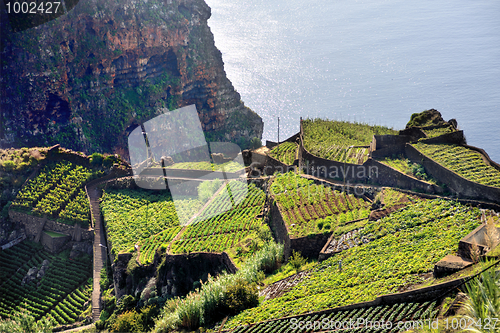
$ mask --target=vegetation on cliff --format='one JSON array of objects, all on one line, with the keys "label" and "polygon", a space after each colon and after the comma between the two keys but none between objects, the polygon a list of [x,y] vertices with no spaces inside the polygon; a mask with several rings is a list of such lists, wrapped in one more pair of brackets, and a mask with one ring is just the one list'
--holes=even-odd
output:
[{"label": "vegetation on cliff", "polygon": [[65,15],[34,28],[14,33],[10,28],[8,20],[1,20],[2,76],[0,102],[0,146],[45,146],[57,144],[76,150],[126,154],[127,136],[133,128],[159,114],[158,108],[174,109],[195,103],[208,141],[232,141],[247,149],[253,140],[260,140],[264,124],[259,116],[245,106],[224,73],[220,51],[216,49],[207,21],[210,16],[210,9],[203,0],[161,1],[131,1],[121,2],[105,1],[81,1]]},{"label": "vegetation on cliff", "polygon": [[381,126],[374,126],[358,123],[351,123],[343,121],[331,121],[320,119],[307,119],[302,122],[304,146],[311,154],[327,159],[343,162],[361,164],[368,158],[368,147],[371,142],[374,135],[388,135],[386,134],[396,135],[398,131]]}]

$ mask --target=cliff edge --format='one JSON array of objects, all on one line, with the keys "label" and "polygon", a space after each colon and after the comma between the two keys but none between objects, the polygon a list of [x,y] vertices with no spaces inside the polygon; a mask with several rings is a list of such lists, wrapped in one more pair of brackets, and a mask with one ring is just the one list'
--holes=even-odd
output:
[{"label": "cliff edge", "polygon": [[126,137],[138,124],[154,117],[161,106],[173,109],[191,104],[196,105],[208,141],[232,141],[245,149],[253,138],[262,138],[263,122],[257,114],[245,106],[224,72],[221,54],[215,47],[213,36],[207,24],[211,12],[204,0],[86,0],[79,2],[65,15],[34,28],[19,32],[13,32],[2,12],[1,62],[0,147],[50,145],[58,143],[69,148],[89,153],[96,151],[117,153],[127,156]]}]

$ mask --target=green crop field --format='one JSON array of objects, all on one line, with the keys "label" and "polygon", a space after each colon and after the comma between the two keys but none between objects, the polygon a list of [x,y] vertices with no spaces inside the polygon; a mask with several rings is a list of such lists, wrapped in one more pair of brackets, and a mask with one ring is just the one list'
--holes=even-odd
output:
[{"label": "green crop field", "polygon": [[373,126],[357,123],[352,123],[341,121],[331,121],[319,119],[307,119],[302,122],[304,132],[303,137],[305,149],[315,156],[337,161],[350,163],[361,164],[368,158],[368,148],[348,148],[351,146],[369,146],[373,138],[373,135],[397,135],[399,131],[380,126]]},{"label": "green crop field", "polygon": [[[459,240],[480,224],[480,211],[476,208],[472,209],[451,201],[436,199],[419,202],[378,221],[368,222],[361,233],[372,240],[369,243],[343,251],[316,265],[311,272],[308,279],[304,280],[280,297],[263,302],[260,306],[249,309],[234,317],[226,323],[225,328],[232,328],[247,323],[252,323],[335,307],[374,299],[378,295],[393,293],[402,287],[424,281],[418,274],[432,271],[434,264],[445,256],[457,250]],[[338,261],[342,261],[342,271],[338,267]]]},{"label": "green crop field", "polygon": [[292,319],[280,319],[261,323],[251,326],[248,325],[240,326],[232,332],[235,333],[248,333],[255,332],[278,333],[301,332],[339,329],[344,322],[353,322],[353,329],[344,329],[340,332],[354,332],[358,333],[379,332],[391,332],[387,327],[395,327],[400,321],[402,326],[409,321],[426,323],[422,325],[428,326],[428,320],[436,317],[439,311],[436,306],[437,302],[409,303],[399,303],[391,305],[384,305],[367,307],[363,307],[351,310],[332,311],[328,313],[303,315]]},{"label": "green crop field", "polygon": [[486,164],[481,154],[474,150],[462,146],[447,144],[434,145],[430,144],[426,144],[419,142],[413,146],[422,153],[457,174],[471,181],[490,186],[500,187],[500,171],[494,167]]},{"label": "green crop field", "polygon": [[[68,257],[68,250],[58,255],[53,255],[47,252],[38,244],[26,241],[0,253],[0,284],[2,291],[0,295],[0,314],[1,318],[7,318],[24,309],[38,320],[43,317],[50,316],[59,324],[69,324],[75,322],[84,310],[84,303],[89,300],[91,291],[91,275],[92,259],[89,255],[71,260]],[[39,269],[46,258],[50,263],[44,276],[23,285],[22,281],[29,269],[35,266]]]},{"label": "green crop field", "polygon": [[270,156],[288,165],[292,165],[296,157],[297,149],[298,151],[298,145],[295,143],[289,142],[285,142],[275,147],[269,152],[269,156]]},{"label": "green crop field", "polygon": [[370,203],[365,201],[361,198],[357,198],[353,195],[335,191],[328,187],[317,185],[311,180],[306,179],[292,172],[284,174],[277,174],[271,187],[271,193],[274,195],[286,224],[292,237],[302,237],[307,235],[328,232],[342,226],[351,221],[362,219],[366,219],[370,213]]},{"label": "green crop field", "polygon": [[176,253],[202,251],[221,252],[233,247],[246,238],[256,233],[261,228],[269,228],[263,222],[262,218],[257,216],[261,213],[265,200],[265,193],[253,184],[248,185],[237,181],[233,181],[228,184],[194,220],[192,224],[188,225],[179,237],[179,239],[172,244],[172,252]]},{"label": "green crop field", "polygon": [[64,161],[53,165],[48,165],[44,167],[36,177],[28,182],[21,190],[12,204],[12,209],[41,216],[48,216],[56,219],[60,222],[68,224],[73,224],[78,223],[83,227],[87,227],[90,220],[90,210],[88,200],[83,188],[87,182],[99,176],[101,172],[95,172],[87,168]]},{"label": "green crop field", "polygon": [[430,130],[423,130],[426,135],[427,135],[427,138],[431,138],[440,136],[445,134],[452,133],[456,130],[451,126],[447,126],[445,127],[441,127]]},{"label": "green crop field", "polygon": [[436,184],[436,182],[433,178],[426,174],[425,170],[422,165],[416,163],[412,163],[409,159],[402,156],[396,157],[387,157],[379,161],[405,174],[430,183]]},{"label": "green crop field", "polygon": [[135,244],[142,242],[154,235],[158,234],[166,229],[180,226],[179,219],[179,215],[187,217],[202,208],[202,203],[198,200],[189,199],[176,201],[178,211],[169,192],[159,192],[140,190],[116,190],[112,189],[104,192],[101,201],[101,209],[103,214],[109,240],[111,241],[113,253],[118,253],[124,251],[133,253]]},{"label": "green crop field", "polygon": [[[108,190],[104,192],[101,203],[101,207],[113,253],[126,252],[133,252],[137,243],[140,254],[139,259],[142,264],[149,264],[153,262],[155,252],[160,247],[167,249],[172,253],[198,252],[202,251],[213,252],[220,252],[230,249],[246,238],[257,233],[262,227],[266,228],[261,217],[257,217],[261,213],[265,198],[265,193],[253,184],[247,185],[238,181],[231,181],[200,211],[204,207],[201,201],[192,199],[176,200],[175,205],[169,193],[165,192],[158,193],[134,190]],[[178,215],[184,215],[187,222],[192,216],[192,223],[182,228],[179,222]],[[200,213],[195,216],[196,211]]]}]

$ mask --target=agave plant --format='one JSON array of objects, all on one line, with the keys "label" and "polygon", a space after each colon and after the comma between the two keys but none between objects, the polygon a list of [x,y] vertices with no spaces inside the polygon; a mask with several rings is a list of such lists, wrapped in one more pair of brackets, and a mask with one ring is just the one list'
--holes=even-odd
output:
[{"label": "agave plant", "polygon": [[475,323],[480,323],[482,324],[472,325],[468,328],[469,331],[478,332],[500,332],[500,325],[495,325],[495,322],[492,322],[492,318],[499,318],[500,312],[500,272],[496,271],[490,269],[482,273],[480,279],[475,279],[468,283],[466,287],[468,298],[464,304],[464,308],[466,312],[466,318],[471,320]]}]

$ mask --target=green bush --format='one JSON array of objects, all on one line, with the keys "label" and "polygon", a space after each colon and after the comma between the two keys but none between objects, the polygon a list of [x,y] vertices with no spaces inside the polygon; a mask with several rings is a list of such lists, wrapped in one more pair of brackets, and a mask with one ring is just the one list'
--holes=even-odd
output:
[{"label": "green bush", "polygon": [[273,239],[272,234],[269,228],[265,225],[264,225],[260,227],[258,231],[258,236],[262,241],[267,242],[271,241]]},{"label": "green bush", "polygon": [[110,329],[111,332],[143,332],[144,330],[141,324],[140,315],[134,311],[128,311],[119,315],[114,322]]},{"label": "green bush", "polygon": [[16,168],[16,163],[14,161],[10,160],[7,160],[3,162],[3,167],[6,172],[11,172],[15,170]]},{"label": "green bush", "polygon": [[289,262],[294,269],[299,273],[303,265],[305,265],[306,261],[306,259],[302,257],[301,253],[294,250],[290,259],[289,258]]},{"label": "green bush", "polygon": [[121,313],[132,310],[135,307],[136,303],[134,297],[131,295],[126,295],[121,298],[120,299],[117,305],[117,312],[120,313]]},{"label": "green bush", "polygon": [[90,163],[96,166],[98,166],[102,165],[104,158],[102,154],[98,153],[93,153],[91,156]]},{"label": "green bush", "polygon": [[317,222],[317,226],[319,230],[320,228],[320,231],[323,227],[323,222],[324,224],[323,220],[321,220]]},{"label": "green bush", "polygon": [[262,145],[261,139],[260,139],[256,137],[255,137],[251,139],[250,144],[250,148],[252,149],[256,149],[261,147]]},{"label": "green bush", "polygon": [[230,315],[235,315],[246,309],[254,307],[259,305],[258,295],[257,290],[254,284],[249,284],[241,279],[237,279],[234,284],[228,286],[224,295],[222,303],[222,308],[224,312]]},{"label": "green bush", "polygon": [[104,158],[102,162],[102,165],[106,167],[108,167],[112,166],[115,161],[115,159],[113,155],[111,155],[104,157]]}]

